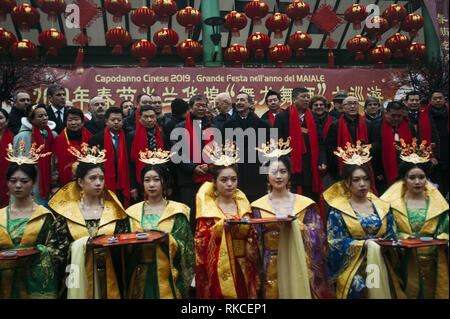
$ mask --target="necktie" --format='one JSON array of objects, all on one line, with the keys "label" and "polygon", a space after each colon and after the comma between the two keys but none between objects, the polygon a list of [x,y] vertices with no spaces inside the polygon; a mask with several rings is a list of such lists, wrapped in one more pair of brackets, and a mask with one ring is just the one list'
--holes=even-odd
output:
[{"label": "necktie", "polygon": [[113,145],[116,152],[117,152],[118,148],[118,140],[119,136],[118,135],[114,135],[113,138]]},{"label": "necktie", "polygon": [[56,123],[58,127],[61,127],[63,125],[62,120],[62,113],[61,115],[62,110],[58,110],[56,113],[56,117],[57,123]]}]

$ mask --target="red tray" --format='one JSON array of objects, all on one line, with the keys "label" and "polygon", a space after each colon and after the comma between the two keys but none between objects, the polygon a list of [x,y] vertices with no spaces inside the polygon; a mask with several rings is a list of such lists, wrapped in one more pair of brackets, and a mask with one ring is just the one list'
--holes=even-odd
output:
[{"label": "red tray", "polygon": [[[0,260],[4,260],[19,259],[30,256],[34,255],[39,254],[39,250],[35,249],[26,249],[16,250],[12,249],[10,250],[4,250],[0,252]],[[1,252],[5,252],[6,251],[15,251],[18,253],[14,256],[6,257],[7,256],[2,256]]]},{"label": "red tray", "polygon": [[290,216],[289,217],[283,218],[251,218],[247,221],[240,219],[228,219],[227,218],[226,223],[231,224],[259,224],[274,223],[287,222],[291,222],[296,219],[296,217]]},{"label": "red tray", "polygon": [[[91,245],[105,247],[121,245],[136,244],[155,243],[163,241],[168,237],[168,233],[156,230],[153,231],[145,232],[128,233],[124,234],[106,235],[99,236],[94,238],[90,240],[89,244]],[[136,234],[140,234],[145,233],[149,235],[147,239],[140,239],[136,238]],[[118,238],[118,242],[108,243],[108,239],[114,237]]]},{"label": "red tray", "polygon": [[400,245],[396,245],[392,244],[396,241],[387,241],[381,240],[376,242],[382,246],[393,247],[414,248],[419,247],[436,246],[443,245],[447,245],[449,241],[435,239],[431,241],[423,241],[417,238],[412,238],[408,239],[402,240]]}]

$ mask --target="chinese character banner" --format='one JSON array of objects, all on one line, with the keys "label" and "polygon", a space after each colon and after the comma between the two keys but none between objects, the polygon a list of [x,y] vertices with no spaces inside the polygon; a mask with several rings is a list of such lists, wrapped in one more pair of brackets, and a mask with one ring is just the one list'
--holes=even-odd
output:
[{"label": "chinese character banner", "polygon": [[[135,102],[135,98],[142,93],[150,94],[155,93],[161,96],[165,113],[170,111],[170,103],[176,98],[188,99],[197,94],[205,95],[212,103],[216,95],[222,92],[228,92],[234,100],[239,91],[245,92],[254,97],[256,105],[256,112],[261,115],[266,109],[264,98],[269,89],[278,91],[281,95],[284,108],[292,103],[291,94],[293,88],[301,86],[305,87],[309,90],[311,95],[323,95],[331,102],[337,91],[345,90],[350,94],[356,96],[362,104],[368,96],[378,97],[382,103],[387,100],[401,98],[400,93],[404,92],[405,88],[401,88],[398,79],[406,74],[406,69],[376,69],[354,68],[345,69],[299,68],[233,68],[197,67],[193,68],[175,67],[154,68],[132,67],[93,67],[85,69],[81,74],[62,68],[50,68],[46,70],[49,76],[57,76],[62,78],[57,82],[67,88],[67,99],[72,101],[74,105],[86,111],[89,99],[96,95],[103,96],[109,106],[119,106],[122,101],[129,100]],[[39,88],[33,91],[33,97],[36,102],[46,103],[46,88]]]}]

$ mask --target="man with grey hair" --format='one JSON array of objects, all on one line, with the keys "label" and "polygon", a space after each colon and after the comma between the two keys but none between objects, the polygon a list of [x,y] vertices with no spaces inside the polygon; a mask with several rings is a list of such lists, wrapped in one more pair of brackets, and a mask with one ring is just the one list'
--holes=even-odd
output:
[{"label": "man with grey hair", "polygon": [[9,116],[8,129],[15,135],[17,135],[20,129],[21,125],[21,118],[27,116],[26,111],[27,107],[31,104],[31,100],[30,96],[28,92],[24,90],[16,90],[13,95],[13,105],[10,112]]},{"label": "man with grey hair", "polygon": [[[238,92],[236,98],[236,110],[230,120],[226,121],[223,125],[222,131],[223,143],[227,137],[227,131],[243,129],[244,133],[243,146],[238,143],[240,163],[238,163],[239,175],[239,189],[245,193],[250,202],[254,201],[263,196],[267,193],[266,184],[266,176],[259,171],[261,164],[258,160],[258,153],[254,148],[268,141],[270,137],[270,125],[266,122],[262,120],[251,111],[251,105],[254,101],[252,96],[245,92]],[[265,130],[266,140],[262,141],[258,140],[258,129]],[[234,140],[239,140],[238,134],[232,136]],[[245,131],[248,129],[247,134]]]},{"label": "man with grey hair", "polygon": [[106,124],[105,123],[104,118],[107,108],[105,99],[101,96],[93,96],[89,101],[88,105],[90,110],[92,114],[92,119],[84,123],[84,127],[90,132],[94,135],[104,130]]},{"label": "man with grey hair", "polygon": [[235,110],[233,106],[230,94],[227,92],[224,92],[220,93],[216,96],[215,101],[216,109],[219,111],[219,115],[215,116],[212,120],[212,124],[219,128],[220,129],[222,129],[224,123],[232,117],[235,112]]},{"label": "man with grey hair", "polygon": [[51,105],[47,109],[48,117],[49,121],[55,122],[56,126],[54,130],[59,135],[65,127],[65,119],[67,111],[68,110],[65,105],[66,101],[66,91],[63,85],[55,84],[50,86],[47,90],[47,96]]},{"label": "man with grey hair", "polygon": [[371,122],[375,121],[383,119],[382,118],[383,113],[382,111],[381,104],[378,98],[374,97],[368,97],[365,102],[364,107],[365,116],[366,120],[370,121]]}]

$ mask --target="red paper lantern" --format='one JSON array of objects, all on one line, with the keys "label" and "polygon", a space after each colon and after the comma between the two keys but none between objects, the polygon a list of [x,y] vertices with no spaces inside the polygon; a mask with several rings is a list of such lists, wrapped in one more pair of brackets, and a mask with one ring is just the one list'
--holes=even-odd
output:
[{"label": "red paper lantern", "polygon": [[366,33],[371,36],[375,37],[376,41],[381,39],[381,35],[386,32],[389,28],[389,22],[385,18],[378,16],[376,16],[371,19],[370,19],[369,23],[366,23],[365,28]]},{"label": "red paper lantern", "polygon": [[200,24],[202,20],[202,16],[199,10],[193,8],[189,6],[185,7],[187,8],[182,9],[178,12],[176,16],[177,22],[181,25],[185,27],[185,29],[186,33],[193,32],[195,27],[196,26]]},{"label": "red paper lantern", "polygon": [[252,20],[255,25],[257,25],[261,24],[261,19],[265,17],[269,10],[268,6],[264,1],[254,0],[250,2],[245,6],[244,11],[247,16],[248,17]]},{"label": "red paper lantern", "polygon": [[405,51],[405,56],[409,59],[414,63],[419,63],[426,55],[428,51],[426,45],[413,42]]},{"label": "red paper lantern", "polygon": [[271,41],[271,40],[269,36],[263,33],[257,32],[256,33],[250,36],[249,37],[246,42],[246,45],[250,50],[255,51],[255,58],[263,58],[264,56],[264,50],[265,50],[270,47]]},{"label": "red paper lantern", "polygon": [[131,5],[128,0],[106,0],[104,5],[107,12],[108,12],[113,15],[113,21],[117,23],[122,21],[122,17],[123,15],[127,15],[130,11],[131,9]]},{"label": "red paper lantern", "polygon": [[16,42],[12,45],[10,50],[12,55],[16,58],[21,60],[22,62],[26,62],[35,58],[39,55],[39,50],[36,44],[33,43],[28,40],[24,39],[21,41]]},{"label": "red paper lantern", "polygon": [[283,36],[282,31],[286,30],[289,26],[290,22],[290,20],[287,15],[278,13],[275,13],[268,18],[265,23],[266,27],[269,31],[274,32],[274,37],[277,38],[282,38]]},{"label": "red paper lantern", "polygon": [[278,67],[283,67],[285,62],[289,60],[292,54],[292,53],[291,49],[287,46],[281,44],[277,44],[269,49],[268,52],[268,58],[276,63]]},{"label": "red paper lantern", "polygon": [[0,21],[5,21],[6,19],[6,15],[11,12],[11,11],[16,5],[16,1],[14,0],[0,0]]},{"label": "red paper lantern", "polygon": [[233,66],[239,66],[249,58],[249,51],[247,47],[241,45],[235,44],[226,49],[224,53],[224,56],[226,60],[233,62]]},{"label": "red paper lantern", "polygon": [[113,47],[112,54],[116,54],[121,55],[123,52],[123,47],[127,46],[131,43],[132,39],[130,33],[126,30],[120,27],[116,27],[116,28],[108,30],[106,34],[105,35],[106,42],[108,45]]},{"label": "red paper lantern", "polygon": [[14,21],[20,25],[20,30],[26,32],[30,31],[30,26],[36,24],[39,20],[39,16],[40,18],[39,12],[33,7],[28,4],[22,4],[24,5],[19,5],[14,7],[11,13],[11,16]]},{"label": "red paper lantern", "polygon": [[306,2],[302,1],[295,1],[291,3],[290,3],[286,9],[286,13],[289,18],[294,19],[294,24],[297,25],[303,25],[303,18],[305,18],[310,12],[310,8],[309,6]]},{"label": "red paper lantern", "polygon": [[188,39],[179,44],[177,47],[177,51],[180,56],[185,59],[185,66],[195,66],[195,58],[201,55],[202,53],[202,45],[194,40]]},{"label": "red paper lantern", "polygon": [[391,50],[388,48],[381,45],[376,46],[376,47],[369,51],[368,56],[368,60],[372,63],[376,63],[376,67],[379,68],[384,68],[384,63],[385,63],[391,58],[392,54]]},{"label": "red paper lantern", "polygon": [[349,22],[353,24],[353,28],[354,30],[361,29],[361,22],[365,20],[367,18],[368,14],[365,6],[357,4],[354,4],[345,11],[344,15],[344,19]]},{"label": "red paper lantern", "polygon": [[170,17],[176,13],[178,9],[177,10],[177,5],[175,1],[171,0],[155,0],[152,4],[152,8],[155,12],[161,19],[161,23],[164,24],[168,23]]},{"label": "red paper lantern", "polygon": [[50,55],[57,56],[57,50],[60,49],[64,48],[66,45],[66,39],[63,33],[62,33],[55,29],[51,28],[52,29],[46,30],[44,31],[39,34],[38,40],[41,46],[47,49],[46,56]]},{"label": "red paper lantern", "polygon": [[169,55],[171,52],[171,48],[177,44],[179,40],[179,38],[178,34],[174,30],[166,28],[163,28],[155,33],[153,39],[154,43],[159,47],[162,47],[162,54],[165,55]]},{"label": "red paper lantern", "polygon": [[401,22],[405,19],[407,15],[407,11],[406,8],[400,5],[396,4],[392,4],[392,5],[385,9],[382,15],[383,17],[387,19],[390,24],[394,27],[399,27]]},{"label": "red paper lantern", "polygon": [[409,38],[405,35],[398,33],[397,33],[385,40],[385,46],[389,48],[393,53],[395,58],[399,58],[403,57],[403,51],[407,49],[410,43],[410,42]]},{"label": "red paper lantern", "polygon": [[57,21],[57,16],[65,12],[66,6],[66,4],[64,0],[39,0],[38,2],[38,6],[43,12],[47,14],[47,17],[48,21],[53,21],[53,22]]},{"label": "red paper lantern", "polygon": [[347,49],[355,54],[355,59],[356,61],[365,59],[364,58],[364,52],[365,52],[370,49],[371,45],[371,41],[366,37],[360,36],[362,35],[357,35],[348,41],[346,45]]},{"label": "red paper lantern", "polygon": [[2,54],[8,52],[9,48],[16,42],[16,38],[14,34],[11,32],[4,29],[0,27],[0,54]]},{"label": "red paper lantern", "polygon": [[131,48],[130,50],[132,55],[137,58],[139,59],[139,65],[142,66],[148,66],[149,62],[149,60],[155,56],[156,54],[157,49],[155,45],[149,41],[144,39],[142,40],[134,43]]},{"label": "red paper lantern", "polygon": [[141,33],[145,33],[147,32],[149,27],[153,25],[156,21],[157,19],[156,15],[154,11],[145,6],[134,10],[133,11],[131,15],[131,21],[136,25],[139,27],[139,32]]},{"label": "red paper lantern", "polygon": [[416,36],[418,32],[418,30],[422,28],[424,25],[424,19],[421,15],[417,14],[409,14],[403,21],[401,25],[402,30],[409,32],[410,37],[412,38]]},{"label": "red paper lantern", "polygon": [[289,37],[288,42],[289,47],[296,52],[296,56],[299,57],[303,57],[306,55],[305,50],[307,48],[311,45],[312,41],[312,39],[310,35],[306,33],[299,31],[297,31],[297,32]]},{"label": "red paper lantern", "polygon": [[240,34],[239,30],[240,30],[246,27],[247,23],[247,19],[243,13],[233,11],[225,15],[225,22],[224,27],[231,31],[232,36],[239,36]]}]

